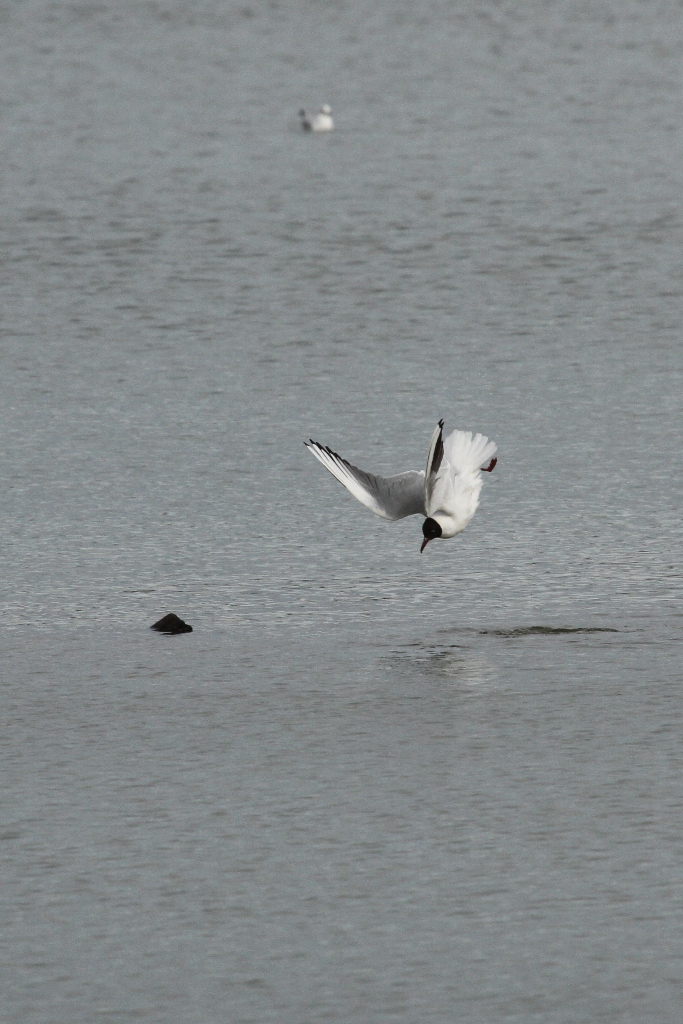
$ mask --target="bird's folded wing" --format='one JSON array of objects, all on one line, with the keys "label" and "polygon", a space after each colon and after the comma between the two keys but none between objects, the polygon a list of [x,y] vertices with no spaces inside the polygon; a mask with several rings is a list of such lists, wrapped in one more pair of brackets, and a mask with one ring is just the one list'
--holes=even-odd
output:
[{"label": "bird's folded wing", "polygon": [[414,514],[425,514],[424,472],[411,471],[386,478],[367,473],[351,464],[329,448],[311,440],[305,445],[319,461],[363,504],[379,516],[392,521]]},{"label": "bird's folded wing", "polygon": [[454,430],[443,442],[443,454],[436,472],[432,471],[428,478],[426,504],[428,517],[441,512],[460,524],[462,529],[470,521],[476,510],[482,485],[481,468],[497,451],[496,444],[480,433],[474,435],[468,431]]}]

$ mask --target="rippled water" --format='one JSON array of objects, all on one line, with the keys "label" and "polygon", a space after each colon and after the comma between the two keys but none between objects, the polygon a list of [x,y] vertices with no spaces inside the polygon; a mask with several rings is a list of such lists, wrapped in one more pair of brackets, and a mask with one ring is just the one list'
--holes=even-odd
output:
[{"label": "rippled water", "polygon": [[[3,1021],[278,1022],[681,1022],[683,1010],[683,842],[681,838],[681,442],[682,150],[680,118],[683,9],[672,3],[345,3],[21,3],[1,8],[1,392],[3,438],[0,499],[3,645]],[[302,447],[310,435],[375,472],[421,468],[438,417],[496,439],[500,457],[469,530],[421,555],[418,519],[387,525],[356,504]],[[325,138],[300,133],[296,110],[332,103],[337,129]],[[146,627],[170,610],[194,624],[193,634],[163,638]]]}]

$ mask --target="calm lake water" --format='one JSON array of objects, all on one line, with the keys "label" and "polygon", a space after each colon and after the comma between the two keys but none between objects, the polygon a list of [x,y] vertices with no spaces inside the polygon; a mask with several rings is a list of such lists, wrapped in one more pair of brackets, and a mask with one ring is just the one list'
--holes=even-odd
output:
[{"label": "calm lake water", "polygon": [[[2,1021],[30,1024],[321,1024],[608,1024],[679,1024],[683,1018],[682,540],[683,6],[673,2],[273,2],[178,0],[65,3],[26,0],[0,9],[0,186],[2,687]],[[420,554],[420,520],[387,524],[360,507],[302,447],[311,436],[378,473],[423,467],[432,429],[438,418],[496,439],[500,457],[469,530]],[[332,104],[337,128],[329,137],[301,133],[296,110]],[[193,634],[161,637],[146,627],[171,610],[194,624]]]}]

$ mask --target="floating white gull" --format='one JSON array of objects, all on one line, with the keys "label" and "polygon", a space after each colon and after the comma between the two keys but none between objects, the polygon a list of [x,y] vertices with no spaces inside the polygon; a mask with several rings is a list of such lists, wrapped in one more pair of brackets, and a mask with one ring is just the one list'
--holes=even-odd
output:
[{"label": "floating white gull", "polygon": [[322,132],[332,131],[334,127],[331,108],[328,104],[324,104],[316,115],[309,119],[306,115],[304,108],[299,110],[302,128],[307,131]]}]

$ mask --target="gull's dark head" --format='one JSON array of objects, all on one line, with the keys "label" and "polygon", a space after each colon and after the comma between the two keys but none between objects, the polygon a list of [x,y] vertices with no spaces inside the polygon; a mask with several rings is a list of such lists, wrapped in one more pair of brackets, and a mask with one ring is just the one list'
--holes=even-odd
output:
[{"label": "gull's dark head", "polygon": [[422,530],[424,538],[420,551],[422,552],[428,543],[434,539],[442,536],[442,529],[438,522],[429,516],[424,521],[422,525]]}]

